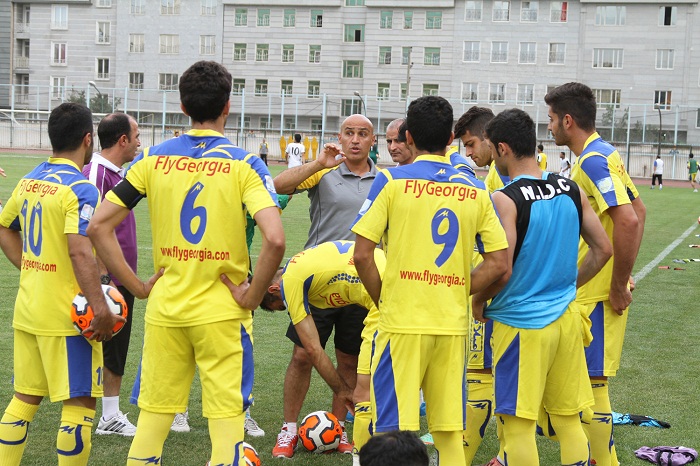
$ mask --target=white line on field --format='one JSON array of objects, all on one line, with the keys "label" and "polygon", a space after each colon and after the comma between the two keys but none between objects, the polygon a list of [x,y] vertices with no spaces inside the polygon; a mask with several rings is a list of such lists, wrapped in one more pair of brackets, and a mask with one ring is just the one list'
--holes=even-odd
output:
[{"label": "white line on field", "polygon": [[658,256],[649,263],[642,268],[634,277],[635,282],[639,282],[652,270],[685,239],[694,231],[697,226],[698,225],[694,224],[687,229],[684,233],[673,242],[666,247]]}]

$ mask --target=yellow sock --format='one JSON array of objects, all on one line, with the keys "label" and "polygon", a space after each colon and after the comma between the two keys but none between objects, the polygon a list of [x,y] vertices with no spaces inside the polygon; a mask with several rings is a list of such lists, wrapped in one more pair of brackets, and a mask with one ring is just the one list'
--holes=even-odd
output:
[{"label": "yellow sock", "polygon": [[445,466],[466,466],[463,449],[463,443],[462,439],[463,435],[463,431],[440,431],[436,432],[432,432],[435,447],[438,453],[438,465]]},{"label": "yellow sock", "polygon": [[508,415],[499,415],[503,425],[503,436],[501,443],[503,450],[503,458],[507,466],[509,464],[521,466],[539,466],[539,460],[535,437],[536,421]]},{"label": "yellow sock", "polygon": [[563,465],[585,464],[589,464],[589,458],[590,454],[588,440],[583,430],[579,414],[564,416],[551,414],[549,418],[560,443],[561,461]]},{"label": "yellow sock", "polygon": [[19,466],[26,444],[29,424],[31,423],[39,407],[38,405],[32,405],[24,402],[15,397],[13,397],[0,421],[0,466]]},{"label": "yellow sock", "polygon": [[597,380],[591,383],[594,396],[594,404],[592,408],[593,414],[589,423],[583,423],[584,429],[590,443],[591,451],[591,459],[596,461],[597,466],[615,466],[618,464],[613,441],[613,428],[611,408],[608,391],[608,382],[603,380]]},{"label": "yellow sock", "polygon": [[365,445],[372,435],[370,428],[372,417],[371,401],[366,401],[364,402],[360,402],[355,405],[355,418],[353,428],[353,438],[354,446],[358,451]]},{"label": "yellow sock", "polygon": [[142,409],[139,416],[136,434],[132,442],[128,455],[127,462],[127,466],[142,466],[146,464],[161,464],[163,445],[167,437],[174,418],[174,414],[153,413]]},{"label": "yellow sock", "polygon": [[210,419],[208,421],[209,433],[212,446],[212,450],[210,462],[211,465],[229,465],[238,466],[238,464],[245,465],[245,461],[243,458],[241,443],[243,443],[245,412],[237,416],[228,418]]},{"label": "yellow sock", "polygon": [[64,404],[62,409],[61,422],[57,438],[57,444],[58,462],[59,466],[83,466],[87,465],[91,449],[91,431],[95,414],[95,410],[84,407]]},{"label": "yellow sock", "polygon": [[466,429],[464,432],[464,454],[467,465],[471,464],[483,439],[486,428],[492,415],[493,403],[493,376],[489,373],[478,373],[472,372],[467,374],[468,397],[466,409]]}]

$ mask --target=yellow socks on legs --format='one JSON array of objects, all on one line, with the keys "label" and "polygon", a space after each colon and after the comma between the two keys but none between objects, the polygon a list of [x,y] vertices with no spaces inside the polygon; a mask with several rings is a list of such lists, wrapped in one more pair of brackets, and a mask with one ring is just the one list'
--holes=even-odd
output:
[{"label": "yellow socks on legs", "polygon": [[467,374],[467,389],[468,397],[466,409],[466,429],[464,432],[464,454],[467,465],[471,464],[483,439],[486,428],[493,413],[493,378],[492,374],[471,372]]},{"label": "yellow socks on legs", "polygon": [[153,413],[142,409],[139,416],[137,430],[129,451],[127,461],[127,466],[144,466],[144,464],[161,464],[163,445],[167,437],[174,418],[174,413]]},{"label": "yellow socks on legs", "polygon": [[60,427],[58,433],[56,447],[57,445],[58,462],[59,466],[83,466],[87,465],[91,449],[91,432],[96,410],[80,406],[63,404]]},{"label": "yellow socks on legs", "polygon": [[498,415],[503,424],[503,436],[501,439],[501,444],[506,465],[529,466],[539,466],[539,461],[537,448],[535,437],[536,421],[508,415]]},{"label": "yellow socks on legs", "polygon": [[246,464],[243,458],[243,451],[241,443],[244,437],[244,428],[245,412],[238,416],[227,418],[209,419],[208,423],[210,439],[212,444],[212,450],[210,462],[211,465],[230,465],[237,466]]},{"label": "yellow socks on legs", "polygon": [[19,466],[26,444],[29,425],[32,421],[39,407],[22,401],[15,397],[13,397],[0,421],[0,466]]},{"label": "yellow socks on legs", "polygon": [[438,452],[438,465],[443,466],[466,466],[463,449],[463,443],[462,439],[463,435],[463,431],[440,431],[436,432],[432,432],[435,447]]},{"label": "yellow socks on legs", "polygon": [[551,424],[555,432],[560,443],[561,459],[561,463],[566,465],[583,464],[589,464],[589,447],[588,440],[583,430],[579,414],[564,416],[551,414],[550,417]]},{"label": "yellow socks on legs", "polygon": [[370,401],[363,402],[360,402],[355,405],[355,417],[353,429],[353,440],[355,448],[359,451],[367,442],[371,437],[370,427],[372,418],[372,410]]},{"label": "yellow socks on legs", "polygon": [[590,443],[591,451],[591,459],[596,461],[597,466],[616,466],[620,463],[618,463],[613,441],[613,428],[611,407],[608,390],[608,382],[605,380],[596,380],[591,383],[594,396],[594,404],[592,407],[593,415],[587,424],[585,417],[583,427]]}]

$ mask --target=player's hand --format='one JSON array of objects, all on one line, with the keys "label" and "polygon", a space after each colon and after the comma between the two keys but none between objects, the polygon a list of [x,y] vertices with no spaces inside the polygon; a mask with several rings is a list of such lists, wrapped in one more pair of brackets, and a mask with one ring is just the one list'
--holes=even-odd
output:
[{"label": "player's hand", "polygon": [[164,268],[162,268],[145,282],[141,283],[142,287],[139,292],[134,294],[134,296],[140,299],[144,299],[148,297],[158,279],[164,274]]},{"label": "player's hand", "polygon": [[221,274],[220,279],[229,289],[233,298],[239,305],[245,309],[253,310],[257,308],[260,303],[258,302],[251,302],[247,292],[251,286],[247,279],[237,286],[230,280],[226,274]]},{"label": "player's hand", "polygon": [[6,172],[5,174],[4,168],[3,170],[0,166],[0,176],[5,177],[6,177]]},{"label": "player's hand", "polygon": [[632,275],[629,278],[629,288],[630,292],[632,292],[634,291],[636,287],[636,283]]},{"label": "player's hand", "polygon": [[346,158],[342,151],[342,149],[339,145],[331,143],[326,143],[323,147],[318,156],[317,160],[323,167],[328,168],[332,168],[341,164]]},{"label": "player's hand", "polygon": [[615,312],[619,315],[623,315],[624,310],[628,308],[632,301],[632,295],[630,289],[626,287],[620,290],[612,288],[610,289],[609,298],[610,303],[613,310]]},{"label": "player's hand", "polygon": [[355,415],[355,405],[353,399],[353,391],[348,389],[338,393],[337,396],[344,404],[344,405],[353,416]]},{"label": "player's hand", "polygon": [[472,301],[472,314],[474,319],[480,322],[485,323],[489,320],[484,317],[484,309],[486,304],[484,301],[478,300],[475,296]]},{"label": "player's hand", "polygon": [[[93,332],[89,339],[99,342],[110,340],[113,335],[113,329],[118,322],[126,323],[126,319],[124,317],[111,313],[105,301],[104,305],[97,306],[93,306],[94,317],[93,318],[90,325],[83,331],[83,334]],[[97,312],[96,307],[102,308],[102,312]]]}]

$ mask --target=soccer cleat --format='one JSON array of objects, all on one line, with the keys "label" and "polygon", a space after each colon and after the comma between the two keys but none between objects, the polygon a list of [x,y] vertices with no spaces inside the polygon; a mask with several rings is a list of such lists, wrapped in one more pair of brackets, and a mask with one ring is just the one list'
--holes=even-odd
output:
[{"label": "soccer cleat", "polygon": [[498,457],[494,457],[488,463],[487,462],[485,466],[503,466],[503,464],[499,459]]},{"label": "soccer cleat", "polygon": [[136,427],[128,419],[126,414],[119,411],[111,419],[107,420],[101,417],[100,418],[95,433],[99,435],[110,435],[115,434],[129,437],[133,437],[136,432]]},{"label": "soccer cleat", "polygon": [[264,429],[260,428],[256,421],[252,417],[247,417],[244,422],[244,432],[249,435],[253,437],[263,437],[265,434]]},{"label": "soccer cleat", "polygon": [[337,451],[344,454],[351,454],[354,448],[354,444],[348,441],[348,437],[346,432],[343,428],[343,432],[341,437],[340,442],[337,448]]},{"label": "soccer cleat", "polygon": [[698,192],[698,189],[694,189],[693,193],[694,192]]},{"label": "soccer cleat", "polygon": [[278,434],[276,443],[272,451],[272,456],[276,458],[292,458],[298,441],[298,435],[291,433],[285,429],[284,429]]},{"label": "soccer cleat", "polygon": [[354,416],[349,410],[346,415],[345,422],[348,423],[353,423],[354,421]]},{"label": "soccer cleat", "polygon": [[190,427],[188,423],[188,411],[182,413],[176,413],[171,426],[170,430],[176,432],[184,432],[182,433],[190,432]]}]

